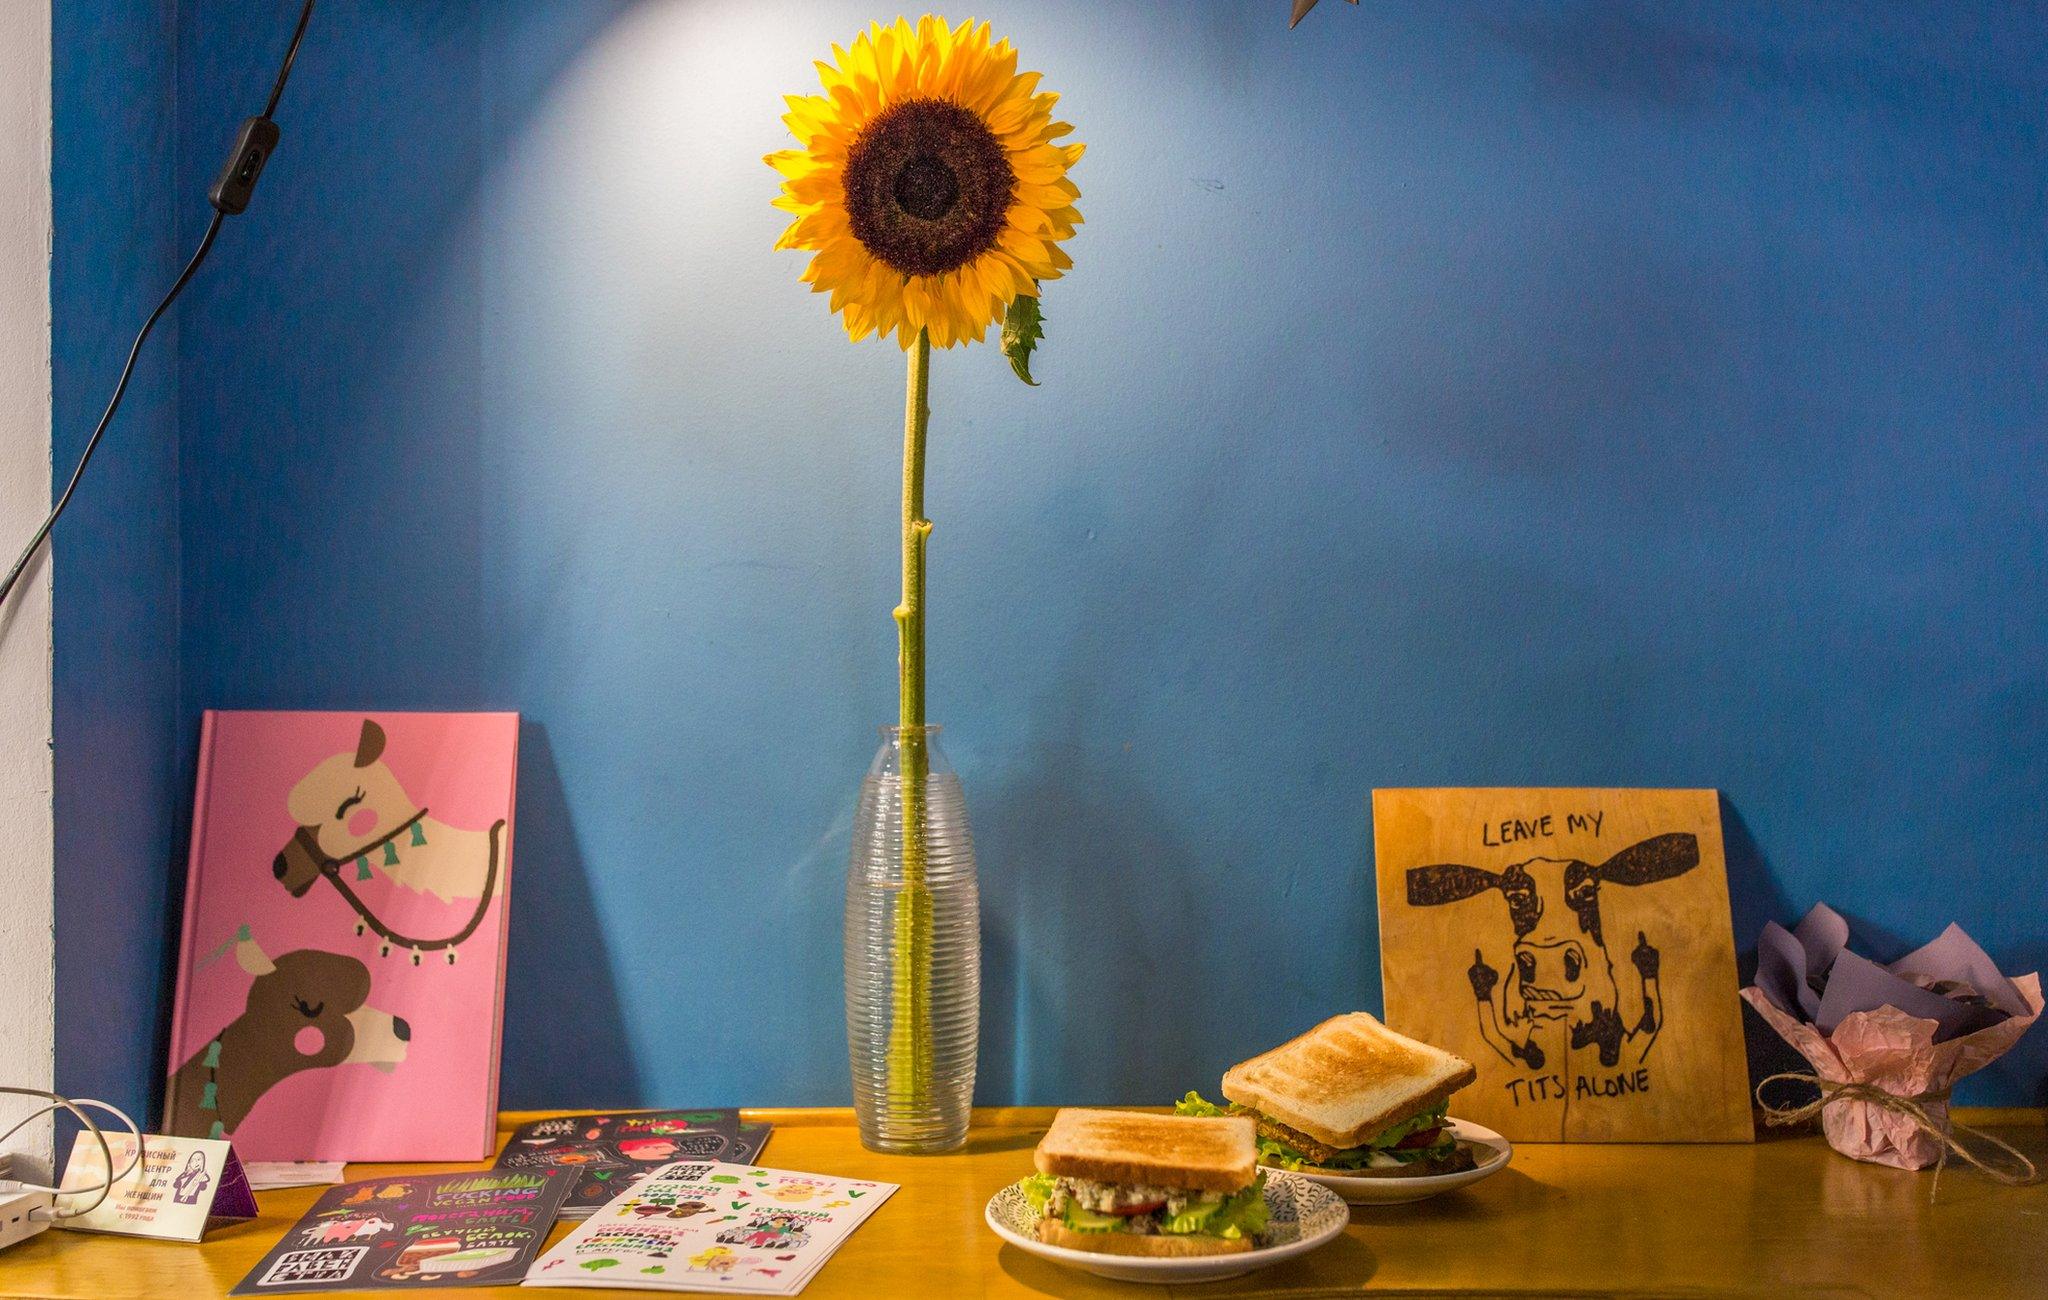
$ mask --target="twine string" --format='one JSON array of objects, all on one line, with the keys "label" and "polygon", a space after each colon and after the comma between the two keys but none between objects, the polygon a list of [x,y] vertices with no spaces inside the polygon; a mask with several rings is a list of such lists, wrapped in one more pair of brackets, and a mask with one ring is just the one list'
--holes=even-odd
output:
[{"label": "twine string", "polygon": [[[1940,1176],[1952,1153],[2003,1186],[2021,1186],[2033,1183],[2039,1175],[2032,1159],[2002,1139],[1947,1117],[1945,1124],[1937,1122],[1926,1107],[1948,1101],[1949,1089],[1910,1096],[1898,1095],[1871,1083],[1828,1080],[1810,1072],[1792,1071],[1773,1074],[1757,1083],[1754,1095],[1768,1125],[1775,1127],[1798,1123],[1820,1114],[1828,1106],[1842,1102],[1863,1102],[1902,1116],[1941,1143],[1930,1200],[1938,1190]],[[1820,1093],[1813,1101],[1795,1105],[1778,1105],[1764,1099],[1765,1088],[1782,1079],[1812,1085]],[[1987,1160],[1976,1155],[1957,1138],[1962,1133],[2005,1154]]]}]

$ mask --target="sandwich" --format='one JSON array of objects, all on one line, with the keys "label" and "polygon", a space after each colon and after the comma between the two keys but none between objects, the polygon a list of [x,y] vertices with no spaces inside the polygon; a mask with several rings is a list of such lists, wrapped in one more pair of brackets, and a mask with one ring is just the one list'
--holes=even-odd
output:
[{"label": "sandwich", "polygon": [[1175,1108],[1183,1116],[1243,1116],[1255,1120],[1260,1162],[1288,1170],[1364,1176],[1416,1176],[1451,1173],[1474,1167],[1472,1152],[1456,1140],[1446,1115],[1449,1096],[1474,1081],[1476,1069],[1461,1057],[1395,1033],[1368,1013],[1356,1012],[1329,1019],[1301,1036],[1231,1068],[1221,1080],[1228,1106],[1217,1106],[1191,1091]]},{"label": "sandwich", "polygon": [[1194,1256],[1246,1252],[1268,1225],[1263,1175],[1257,1168],[1255,1125],[1242,1116],[1190,1118],[1158,1114],[1070,1108],[1060,1110],[1035,1153],[1036,1175],[1024,1180],[1020,1189],[1038,1214],[1037,1235],[1044,1243],[1096,1253],[1147,1256]]}]

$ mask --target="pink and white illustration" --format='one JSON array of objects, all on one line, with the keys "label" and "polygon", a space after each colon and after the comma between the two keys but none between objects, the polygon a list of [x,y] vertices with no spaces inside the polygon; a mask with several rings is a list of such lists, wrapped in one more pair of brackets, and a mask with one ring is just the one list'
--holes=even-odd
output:
[{"label": "pink and white illustration", "polygon": [[[516,714],[208,712],[202,742],[166,1112],[173,1132],[229,1136],[246,1160],[433,1161],[489,1158],[494,1134],[518,725]],[[317,958],[366,975],[369,988],[338,991],[339,1015],[314,981],[279,994],[285,953],[310,970]],[[365,1018],[357,1007],[371,1007],[401,1035],[393,1050],[368,1050],[354,1040]],[[276,962],[243,961],[253,937]]]},{"label": "pink and white illustration", "polygon": [[[405,951],[416,966],[425,952],[455,963],[462,943],[475,931],[495,896],[507,819],[499,818],[484,829],[460,829],[430,815],[428,808],[416,803],[382,757],[389,739],[378,722],[365,717],[353,751],[328,756],[295,784],[286,803],[297,828],[272,861],[273,876],[295,897],[302,897],[324,878],[356,913],[356,932],[374,931],[381,942],[380,955],[389,956],[394,946]],[[432,895],[443,904],[468,903],[472,905],[459,927],[418,934],[399,929],[355,887],[373,881],[379,872],[408,891]]]}]

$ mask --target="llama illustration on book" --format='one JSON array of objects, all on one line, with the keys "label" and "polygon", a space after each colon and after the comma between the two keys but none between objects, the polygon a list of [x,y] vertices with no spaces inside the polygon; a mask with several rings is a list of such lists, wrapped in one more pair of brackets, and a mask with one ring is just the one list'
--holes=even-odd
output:
[{"label": "llama illustration on book", "polygon": [[[459,947],[480,925],[498,882],[504,818],[482,830],[462,830],[430,817],[428,808],[416,804],[382,760],[388,736],[375,720],[364,718],[354,751],[331,755],[320,762],[293,787],[287,804],[298,827],[272,861],[273,876],[297,899],[324,877],[356,913],[355,933],[376,932],[384,956],[395,946],[411,950],[413,964],[419,965],[422,953],[439,952],[453,965]],[[475,905],[459,927],[446,934],[414,935],[394,928],[354,886],[372,880],[377,870],[413,892],[430,894],[444,902],[470,902]]]},{"label": "llama illustration on book", "polygon": [[172,1104],[166,1127],[170,1135],[228,1139],[274,1085],[300,1071],[363,1063],[388,1073],[405,1059],[411,1029],[404,1019],[367,1005],[370,973],[360,960],[334,953],[298,950],[270,959],[244,925],[230,942],[239,968],[252,977],[244,1010],[174,1072],[170,1089]]},{"label": "llama illustration on book", "polygon": [[[244,1158],[265,1160],[446,1161],[487,1159],[493,1151],[506,933],[511,879],[518,722],[516,714],[209,711],[202,736],[166,1110],[176,1133],[230,1132]],[[218,942],[246,927],[261,944]],[[236,962],[207,960],[232,946]]]}]

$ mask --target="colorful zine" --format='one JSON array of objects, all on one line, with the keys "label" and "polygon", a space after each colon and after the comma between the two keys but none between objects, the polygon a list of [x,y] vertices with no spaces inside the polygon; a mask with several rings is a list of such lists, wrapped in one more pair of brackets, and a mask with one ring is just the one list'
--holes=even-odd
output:
[{"label": "colorful zine", "polygon": [[259,1161],[448,1161],[489,1159],[494,1143],[518,723],[515,714],[209,712],[203,724],[164,1129],[179,1136],[231,1137],[242,1158]]},{"label": "colorful zine", "polygon": [[524,1285],[652,1289],[776,1295],[797,1295],[850,1234],[896,1190],[896,1185],[753,1167],[743,1164],[679,1162],[656,1171],[625,1196],[609,1203],[552,1248],[529,1270]]},{"label": "colorful zine", "polygon": [[270,1295],[310,1291],[414,1289],[419,1287],[516,1283],[535,1259],[551,1228],[568,1183],[567,1175],[551,1172],[492,1171],[385,1178],[330,1188],[230,1293],[238,1295]]},{"label": "colorful zine", "polygon": [[566,1170],[575,1180],[560,1213],[565,1220],[584,1219],[599,1207],[621,1195],[649,1173],[675,1160],[746,1163],[757,1160],[772,1128],[768,1124],[740,1122],[737,1110],[715,1109],[562,1116],[528,1122],[513,1133],[496,1161],[499,1168]]}]

